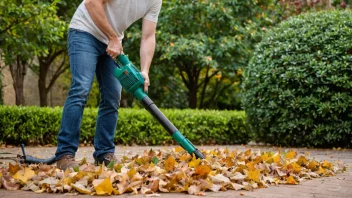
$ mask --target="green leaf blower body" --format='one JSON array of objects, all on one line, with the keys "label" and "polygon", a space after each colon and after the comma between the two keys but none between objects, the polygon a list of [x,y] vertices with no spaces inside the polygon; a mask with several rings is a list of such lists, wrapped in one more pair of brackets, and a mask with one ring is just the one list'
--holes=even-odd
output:
[{"label": "green leaf blower body", "polygon": [[114,76],[118,79],[122,86],[128,93],[132,93],[143,105],[145,109],[149,111],[168,132],[178,144],[180,144],[190,155],[194,154],[198,158],[204,159],[203,154],[197,149],[195,147],[190,141],[181,134],[178,130],[168,119],[158,108],[143,90],[144,84],[144,78],[136,67],[131,63],[126,55],[120,54],[117,58],[118,63],[119,67],[115,67]]}]

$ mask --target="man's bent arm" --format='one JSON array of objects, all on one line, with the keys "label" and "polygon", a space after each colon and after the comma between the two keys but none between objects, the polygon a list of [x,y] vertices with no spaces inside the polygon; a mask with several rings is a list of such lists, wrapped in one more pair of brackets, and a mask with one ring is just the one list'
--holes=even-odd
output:
[{"label": "man's bent arm", "polygon": [[121,53],[122,49],[121,43],[120,42],[116,33],[111,26],[108,21],[106,15],[103,4],[111,0],[85,0],[85,5],[87,9],[90,16],[97,27],[106,35],[109,40],[109,44],[107,50],[108,54],[114,58],[119,54]]},{"label": "man's bent arm", "polygon": [[154,53],[156,40],[155,37],[156,27],[157,23],[144,19],[143,18],[142,27],[142,36],[140,50],[140,51],[141,73],[148,78],[148,79],[144,79],[148,82],[145,82],[145,90],[149,89],[148,88],[147,86],[149,85],[149,80],[148,76],[150,65],[151,64]]}]

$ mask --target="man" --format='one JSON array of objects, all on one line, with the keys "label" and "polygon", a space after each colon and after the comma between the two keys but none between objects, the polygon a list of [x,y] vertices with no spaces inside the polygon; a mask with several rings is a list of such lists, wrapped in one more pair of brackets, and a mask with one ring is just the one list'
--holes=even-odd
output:
[{"label": "man", "polygon": [[121,85],[113,75],[113,71],[116,66],[114,59],[122,52],[123,48],[121,44],[124,35],[123,33],[132,23],[142,18],[142,36],[140,50],[141,73],[145,79],[144,90],[147,91],[149,83],[148,73],[154,52],[155,46],[155,37],[156,25],[162,2],[162,0],[84,0],[77,9],[71,21],[68,38],[68,49],[70,60],[70,70],[72,74],[72,83],[63,110],[60,130],[58,136],[58,146],[55,154],[58,168],[63,169],[72,168],[78,166],[78,162],[74,158],[76,152],[78,148],[80,132],[80,125],[84,109],[95,74],[98,82],[101,97],[96,124],[96,129],[94,139],[94,145],[95,151],[93,154],[96,163],[103,163],[108,164],[116,159],[114,155],[115,146],[113,141],[118,117],[118,110],[122,89]]}]

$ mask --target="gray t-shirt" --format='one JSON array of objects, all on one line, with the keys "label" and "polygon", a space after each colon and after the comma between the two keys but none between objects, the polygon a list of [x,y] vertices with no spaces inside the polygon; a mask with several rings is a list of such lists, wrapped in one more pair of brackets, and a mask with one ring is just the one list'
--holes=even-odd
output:
[{"label": "gray t-shirt", "polygon": [[[119,40],[121,41],[124,36],[124,31],[133,23],[138,20],[142,18],[153,22],[157,22],[162,3],[162,0],[111,0],[104,4],[105,12],[109,23],[117,34]],[[91,34],[96,38],[102,42],[108,45],[108,39],[104,33],[96,26],[89,14],[85,6],[85,0],[79,5],[71,21],[69,27],[72,28],[85,31]]]}]

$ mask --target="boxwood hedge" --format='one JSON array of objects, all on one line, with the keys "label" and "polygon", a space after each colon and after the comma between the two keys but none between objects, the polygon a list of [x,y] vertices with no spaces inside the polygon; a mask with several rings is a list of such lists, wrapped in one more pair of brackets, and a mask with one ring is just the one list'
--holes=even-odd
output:
[{"label": "boxwood hedge", "polygon": [[[250,139],[250,134],[247,133],[245,126],[245,117],[244,112],[232,111],[216,111],[194,110],[180,110],[164,109],[163,112],[173,123],[180,131],[184,135],[195,144],[238,144],[247,143]],[[13,144],[25,143],[28,144],[55,144],[60,125],[62,107],[51,108],[4,106],[0,106],[0,143]],[[153,117],[145,109],[119,109],[119,119],[115,139],[116,144],[160,145],[167,144],[175,144],[171,137]],[[95,129],[97,110],[96,108],[86,108],[84,114],[81,126],[81,134],[80,138],[81,142],[91,143],[93,139]]]},{"label": "boxwood hedge", "polygon": [[262,42],[258,45],[247,69],[244,85],[245,92],[243,100],[250,129],[255,132],[257,141],[265,142],[280,145],[309,146],[318,146],[325,147],[332,146],[351,147],[352,136],[352,11],[323,11],[325,12],[310,13],[291,18],[283,22],[268,32]]}]

